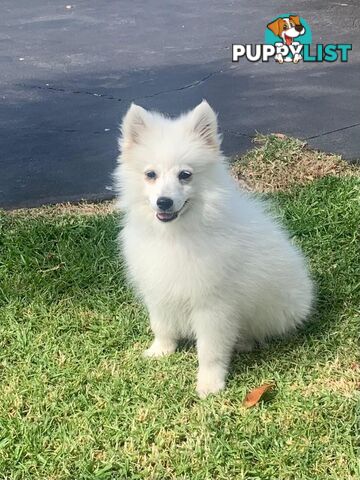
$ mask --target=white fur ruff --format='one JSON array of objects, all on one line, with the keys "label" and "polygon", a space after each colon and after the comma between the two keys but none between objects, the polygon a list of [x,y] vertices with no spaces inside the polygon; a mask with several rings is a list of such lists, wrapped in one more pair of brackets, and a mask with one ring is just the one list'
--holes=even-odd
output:
[{"label": "white fur ruff", "polygon": [[[119,237],[128,269],[128,276],[148,308],[155,340],[144,355],[154,357],[173,353],[180,338],[192,338],[196,340],[199,363],[197,390],[201,398],[223,389],[232,353],[235,349],[250,350],[255,342],[286,333],[301,325],[310,312],[313,301],[313,286],[302,255],[279,226],[265,211],[262,203],[240,191],[228,172],[220,148],[216,116],[208,104],[204,101],[192,111],[176,119],[169,119],[132,104],[122,123],[121,154],[115,176],[119,192],[119,204],[124,212],[124,226]],[[161,222],[156,215],[159,211],[156,202],[161,195],[174,200],[173,210],[179,212],[177,218],[168,222]],[[180,183],[178,173],[184,170],[192,172],[190,181]],[[156,173],[156,180],[149,180],[144,174],[150,170]]]}]

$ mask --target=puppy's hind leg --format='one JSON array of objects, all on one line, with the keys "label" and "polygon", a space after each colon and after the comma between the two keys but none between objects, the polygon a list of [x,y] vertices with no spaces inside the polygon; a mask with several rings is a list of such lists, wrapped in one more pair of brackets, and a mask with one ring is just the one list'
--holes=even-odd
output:
[{"label": "puppy's hind leg", "polygon": [[149,307],[151,328],[155,337],[153,342],[149,348],[143,352],[143,357],[151,357],[155,358],[171,354],[175,352],[177,345],[177,333],[172,311],[167,309],[155,307]]}]

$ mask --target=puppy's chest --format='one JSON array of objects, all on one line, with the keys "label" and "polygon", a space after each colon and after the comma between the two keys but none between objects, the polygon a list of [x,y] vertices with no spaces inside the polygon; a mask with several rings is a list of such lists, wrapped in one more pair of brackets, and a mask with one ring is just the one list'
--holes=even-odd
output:
[{"label": "puppy's chest", "polygon": [[171,241],[161,241],[153,239],[137,238],[137,241],[127,242],[125,250],[130,272],[140,288],[145,293],[167,296],[172,298],[176,297],[180,300],[188,300],[199,295],[203,295],[206,291],[214,286],[221,272],[221,260],[216,257],[216,253],[212,250],[210,245],[204,248],[194,242],[189,241],[183,242],[178,239]]}]

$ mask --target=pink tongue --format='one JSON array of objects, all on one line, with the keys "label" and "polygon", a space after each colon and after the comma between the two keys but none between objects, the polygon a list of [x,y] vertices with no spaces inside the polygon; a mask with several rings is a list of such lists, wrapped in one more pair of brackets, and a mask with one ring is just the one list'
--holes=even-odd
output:
[{"label": "pink tongue", "polygon": [[288,46],[292,44],[292,38],[288,36],[285,34],[285,39],[286,43]]},{"label": "pink tongue", "polygon": [[158,218],[163,219],[167,219],[172,218],[173,214],[171,213],[157,213]]}]

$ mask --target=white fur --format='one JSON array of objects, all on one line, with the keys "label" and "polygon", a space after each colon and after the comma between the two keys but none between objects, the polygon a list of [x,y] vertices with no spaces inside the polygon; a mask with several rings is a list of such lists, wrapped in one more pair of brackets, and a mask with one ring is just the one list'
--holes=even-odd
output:
[{"label": "white fur", "polygon": [[[264,210],[263,204],[241,191],[230,176],[220,149],[216,115],[208,104],[204,101],[192,111],[176,119],[170,119],[132,104],[122,123],[121,154],[115,176],[120,194],[120,204],[124,212],[124,227],[119,236],[127,264],[129,277],[148,308],[151,326],[156,339],[144,355],[154,357],[173,353],[180,338],[192,338],[196,340],[199,364],[197,390],[201,398],[223,389],[233,349],[249,350],[255,341],[262,341],[271,336],[284,334],[302,323],[310,312],[313,298],[313,287],[302,255],[279,226]],[[180,211],[178,218],[163,224],[156,216],[157,211],[156,200],[160,196],[170,196],[174,201],[173,211]],[[183,184],[177,179],[178,172],[185,169],[193,172],[191,180]],[[150,169],[157,171],[158,177],[154,182],[146,179],[144,173]]]}]

